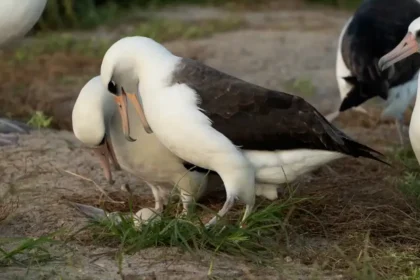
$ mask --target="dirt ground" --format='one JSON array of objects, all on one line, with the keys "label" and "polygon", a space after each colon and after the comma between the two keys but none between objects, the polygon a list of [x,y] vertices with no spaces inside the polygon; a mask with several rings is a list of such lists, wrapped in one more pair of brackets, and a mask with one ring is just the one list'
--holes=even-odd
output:
[{"label": "dirt ground", "polygon": [[[0,196],[5,204],[11,198],[19,197],[19,206],[0,226],[0,237],[25,236],[37,237],[60,230],[74,232],[85,224],[86,218],[69,206],[68,201],[85,203],[98,206],[101,199],[96,183],[115,199],[126,204],[109,204],[113,210],[127,210],[127,195],[119,187],[125,183],[135,185],[138,202],[143,207],[153,205],[150,190],[133,177],[121,171],[113,174],[117,182],[111,186],[106,183],[98,163],[89,150],[81,146],[70,131],[72,106],[82,85],[91,77],[98,74],[100,60],[59,54],[39,58],[26,65],[9,65],[7,69],[0,67],[1,92],[13,90],[17,95],[0,97],[1,111],[22,119],[29,105],[54,116],[54,127],[61,130],[46,130],[34,131],[29,135],[22,135],[17,146],[0,148]],[[415,255],[420,253],[418,213],[396,187],[394,179],[402,174],[402,165],[396,162],[393,169],[372,161],[359,159],[343,159],[330,165],[333,171],[323,169],[300,184],[298,195],[320,197],[301,206],[301,211],[296,211],[289,220],[296,234],[285,254],[285,258],[280,270],[255,266],[243,260],[227,256],[219,257],[214,266],[213,277],[226,279],[344,279],[346,266],[345,258],[339,258],[334,246],[347,246],[349,259],[363,251],[365,236],[370,231],[370,240],[377,250],[405,250]],[[304,96],[325,114],[331,112],[338,106],[339,100],[335,77],[335,58],[338,35],[350,13],[322,10],[293,9],[234,13],[247,21],[246,28],[233,32],[216,34],[206,39],[175,41],[164,44],[171,50],[179,54],[196,58],[216,68],[262,86],[298,94],[298,90],[289,88],[290,80],[309,80],[315,89]],[[26,268],[14,267],[0,268],[2,279],[78,279],[206,279],[211,255],[203,253],[200,258],[168,248],[153,248],[125,257],[122,266],[123,275],[118,274],[118,267],[114,256],[115,248],[88,246],[77,238],[68,244],[71,249],[64,260],[33,268],[26,277]],[[364,116],[348,113],[336,123],[356,139],[386,153],[397,143],[394,126],[386,123],[377,124]],[[185,19],[189,17],[218,18],[233,13],[212,8],[198,9],[192,7],[159,11],[159,16]],[[384,268],[379,274],[385,279],[388,270]],[[61,82],[66,75],[72,76],[67,82]],[[56,248],[57,255],[63,249]],[[11,69],[17,72],[10,76]],[[308,212],[317,216],[317,221]],[[37,63],[46,67],[36,67]]]}]

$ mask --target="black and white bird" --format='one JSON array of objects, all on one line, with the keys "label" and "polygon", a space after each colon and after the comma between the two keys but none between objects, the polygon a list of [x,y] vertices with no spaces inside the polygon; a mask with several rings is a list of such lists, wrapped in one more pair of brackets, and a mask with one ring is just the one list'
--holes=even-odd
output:
[{"label": "black and white bird", "polygon": [[[0,48],[14,41],[23,37],[35,24],[39,20],[48,0],[2,0],[0,3]],[[0,146],[15,143],[15,137],[8,136],[8,133],[27,133],[27,128],[19,123],[2,118],[0,118]]]},{"label": "black and white bird", "polygon": [[[406,35],[400,43],[390,52],[382,57],[379,61],[379,67],[381,70],[385,70],[391,67],[397,63],[409,59],[410,56],[417,55],[420,51],[420,16],[409,25],[408,30]],[[413,111],[409,128],[409,136],[412,147],[418,161],[420,164],[420,105],[418,104],[419,96],[419,88],[417,88],[417,95]]]},{"label": "black and white bird", "polygon": [[420,55],[414,55],[409,58],[396,64],[384,71],[380,71],[377,64],[382,56],[393,49],[397,43],[401,41],[405,35],[408,27],[413,20],[420,16],[420,2],[416,0],[365,0],[344,26],[339,38],[336,63],[336,77],[342,102],[338,111],[326,117],[331,121],[341,112],[352,108],[360,111],[367,112],[359,106],[371,98],[378,96],[386,101],[386,106],[382,112],[381,118],[395,117],[397,130],[401,144],[404,144],[404,138],[406,134],[406,128],[403,124],[404,113],[413,100],[417,91],[417,80],[420,63]]},{"label": "black and white bird", "polygon": [[[184,206],[185,213],[190,203],[201,198],[206,188],[208,180],[208,170],[189,171],[188,164],[169,151],[157,138],[154,134],[147,134],[142,127],[141,122],[136,117],[135,108],[128,103],[126,118],[121,118],[113,97],[103,85],[99,76],[88,81],[81,90],[72,111],[72,127],[76,138],[89,147],[91,147],[100,160],[106,179],[111,183],[113,182],[110,167],[110,161],[119,169],[126,171],[141,179],[145,180],[152,191],[155,201],[155,209],[157,213],[161,213],[169,198],[173,187],[179,189]],[[128,122],[127,118],[131,118],[130,127],[131,134],[138,140],[134,142],[126,141],[122,128],[122,123]],[[169,188],[160,186],[169,183]]]},{"label": "black and white bird", "polygon": [[[353,140],[330,123],[312,106],[300,97],[263,88],[236,78],[193,60],[182,58],[174,55],[162,45],[149,38],[143,37],[126,37],[113,44],[105,54],[101,67],[101,77],[103,84],[109,86],[110,91],[114,94],[123,114],[127,97],[141,109],[140,118],[146,131],[153,132],[168,149],[184,160],[197,166],[217,172],[223,181],[227,197],[223,208],[218,212],[218,216],[224,216],[234,204],[235,197],[247,204],[242,222],[251,214],[255,201],[255,182],[272,180],[277,184],[293,180],[297,176],[330,161],[347,155],[355,157],[364,157],[382,161],[377,157],[380,153]],[[129,128],[125,124],[123,129],[128,139]],[[207,226],[216,223],[217,216],[211,219]]]}]

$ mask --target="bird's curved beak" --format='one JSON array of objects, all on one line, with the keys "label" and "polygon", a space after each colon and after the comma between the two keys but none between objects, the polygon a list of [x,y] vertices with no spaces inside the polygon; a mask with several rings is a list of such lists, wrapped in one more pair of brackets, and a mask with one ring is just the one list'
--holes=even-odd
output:
[{"label": "bird's curved beak", "polygon": [[127,141],[132,142],[136,141],[136,139],[133,139],[130,135],[130,129],[128,116],[127,101],[127,96],[123,90],[121,95],[116,95],[114,96],[114,100],[118,107],[118,110],[121,117],[122,123],[123,132],[125,137]]},{"label": "bird's curved beak", "polygon": [[378,65],[380,70],[382,71],[388,68],[394,64],[402,60],[419,51],[419,46],[414,35],[410,31],[397,46],[391,51],[385,55],[379,60]]},{"label": "bird's curved beak", "polygon": [[113,185],[114,181],[112,178],[112,175],[110,167],[110,163],[109,161],[110,159],[118,170],[120,167],[116,159],[112,149],[112,146],[107,139],[107,137],[105,137],[103,143],[96,148],[93,149],[94,153],[97,155],[100,161],[100,164],[104,172],[104,175],[109,184]]},{"label": "bird's curved beak", "polygon": [[123,88],[122,89],[122,94],[127,96],[128,98],[135,108],[140,118],[142,124],[146,132],[149,134],[153,133],[153,132],[147,120],[143,109],[136,94],[128,93],[125,92]]}]

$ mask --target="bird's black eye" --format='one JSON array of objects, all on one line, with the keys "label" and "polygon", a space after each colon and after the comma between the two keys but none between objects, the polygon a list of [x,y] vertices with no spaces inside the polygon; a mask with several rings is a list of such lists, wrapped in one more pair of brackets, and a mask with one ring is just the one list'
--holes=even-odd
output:
[{"label": "bird's black eye", "polygon": [[117,94],[117,85],[112,81],[110,81],[108,85],[108,91],[115,95]]}]

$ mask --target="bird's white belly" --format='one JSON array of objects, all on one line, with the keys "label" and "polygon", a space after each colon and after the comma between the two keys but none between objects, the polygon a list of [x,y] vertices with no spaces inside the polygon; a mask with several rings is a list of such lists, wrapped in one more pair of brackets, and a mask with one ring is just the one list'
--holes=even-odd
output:
[{"label": "bird's white belly", "polygon": [[[136,114],[130,114],[130,126],[131,136],[137,140],[134,142],[128,142],[124,137],[121,126],[121,119],[116,113],[110,123],[110,132],[112,144],[118,161],[122,168],[128,171],[134,175],[150,182],[159,182],[174,181],[178,175],[186,172],[181,160],[168,150],[157,138],[155,134],[147,134],[138,120]],[[132,112],[131,107],[128,111]]]},{"label": "bird's white belly", "polygon": [[313,150],[302,149],[298,150],[278,151],[271,152],[257,151],[244,151],[245,155],[254,167],[256,171],[256,181],[262,183],[280,184],[293,181],[298,177],[306,173],[310,172],[323,165],[338,158],[344,157],[343,154],[334,152],[318,150]]}]

